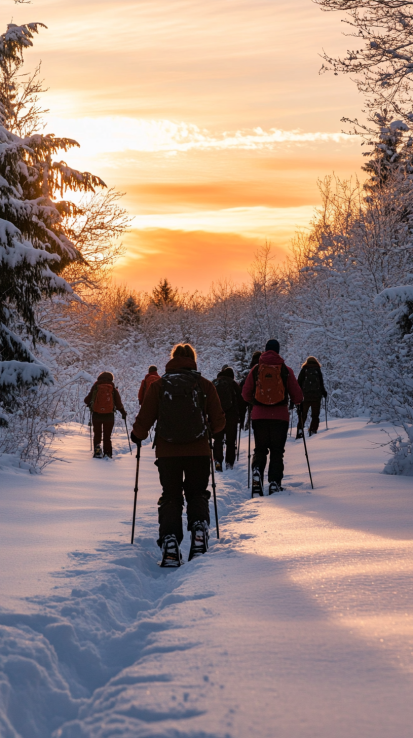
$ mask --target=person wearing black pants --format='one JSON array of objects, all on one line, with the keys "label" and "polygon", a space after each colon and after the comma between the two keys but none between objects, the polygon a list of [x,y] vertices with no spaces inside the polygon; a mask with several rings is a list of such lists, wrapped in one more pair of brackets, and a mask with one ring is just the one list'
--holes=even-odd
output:
[{"label": "person wearing black pants", "polygon": [[236,454],[237,434],[238,424],[243,403],[240,388],[234,377],[234,370],[230,367],[226,365],[218,374],[216,379],[213,383],[217,390],[220,401],[225,414],[226,422],[225,428],[218,433],[214,434],[214,442],[213,451],[216,471],[222,472],[223,468],[224,454],[223,444],[225,437],[226,447],[225,459],[227,468],[232,469],[235,462]]},{"label": "person wearing black pants", "polygon": [[252,468],[258,468],[262,479],[263,479],[268,454],[270,451],[270,461],[268,471],[268,483],[275,482],[280,486],[283,477],[284,467],[283,457],[287,438],[289,425],[288,421],[280,420],[260,419],[262,420],[252,420],[252,428],[254,433],[255,447],[252,462]]},{"label": "person wearing black pants", "polygon": [[[182,513],[185,499],[187,504],[187,525],[191,535],[190,559],[207,551],[210,519],[209,508],[210,493],[207,489],[210,475],[211,453],[209,442],[209,432],[213,435],[222,431],[225,426],[225,416],[216,390],[212,382],[201,376],[197,369],[195,349],[189,344],[178,344],[172,349],[171,358],[165,368],[165,375],[151,384],[145,394],[142,405],[133,425],[131,440],[139,446],[147,438],[150,429],[156,422],[155,449],[162,493],[158,501],[159,533],[158,544],[162,549],[162,566],[179,566],[181,561],[180,544],[183,539]],[[194,427],[194,418],[199,420],[200,426]],[[188,428],[191,434],[188,439]]]},{"label": "person wearing black pants", "polygon": [[196,521],[205,521],[209,527],[210,522],[209,505],[210,493],[207,488],[210,474],[210,458],[206,456],[182,456],[180,457],[162,457],[157,460],[160,481],[163,491],[158,501],[159,533],[158,545],[161,546],[165,536],[173,534],[180,545],[183,539],[182,513],[184,504],[184,495],[187,503],[187,526],[190,531]]},{"label": "person wearing black pants", "polygon": [[[265,352],[260,356],[258,365],[253,367],[247,377],[242,391],[243,399],[252,406],[251,417],[255,443],[255,448],[252,461],[252,494],[264,495],[264,474],[268,453],[270,454],[270,460],[268,472],[269,490],[270,495],[282,491],[282,483],[284,468],[283,458],[289,423],[288,399],[294,404],[302,403],[303,395],[291,368],[285,365],[284,359],[279,355],[280,346],[276,339],[272,339],[267,342]],[[279,373],[281,385],[277,385],[277,398],[281,393],[281,400],[272,403],[272,385],[265,385],[266,378],[275,376]]]}]

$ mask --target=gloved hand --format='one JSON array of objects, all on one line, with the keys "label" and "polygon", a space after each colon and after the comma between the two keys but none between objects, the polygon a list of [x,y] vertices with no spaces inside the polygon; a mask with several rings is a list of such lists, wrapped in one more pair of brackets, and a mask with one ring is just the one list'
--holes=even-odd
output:
[{"label": "gloved hand", "polygon": [[127,414],[128,413],[124,410],[122,413],[122,419],[125,420],[126,420]]},{"label": "gloved hand", "polygon": [[139,449],[141,447],[142,443],[141,439],[137,438],[133,432],[132,430],[131,435],[132,436],[130,436],[133,443],[135,443]]}]

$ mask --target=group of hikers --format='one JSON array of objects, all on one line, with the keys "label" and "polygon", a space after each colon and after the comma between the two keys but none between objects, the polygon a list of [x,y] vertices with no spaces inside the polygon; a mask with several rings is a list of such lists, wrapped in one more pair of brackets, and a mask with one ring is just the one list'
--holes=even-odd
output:
[{"label": "group of hikers", "polygon": [[[264,495],[264,473],[269,453],[268,495],[281,492],[284,469],[284,453],[289,427],[289,412],[296,406],[298,417],[296,438],[303,438],[306,419],[311,408],[310,436],[317,433],[322,399],[327,397],[320,365],[316,358],[310,356],[303,365],[297,378],[281,357],[279,341],[271,338],[267,343],[264,352],[254,351],[248,373],[238,385],[233,369],[225,364],[212,383],[198,372],[196,350],[189,344],[177,344],[173,348],[163,376],[159,376],[156,366],[152,365],[141,384],[138,395],[140,407],[132,428],[131,439],[137,446],[138,464],[141,446],[155,425],[154,446],[162,493],[158,501],[159,533],[158,544],[162,551],[161,566],[180,566],[182,562],[180,547],[183,537],[182,514],[185,498],[187,506],[187,528],[191,535],[189,560],[207,552],[210,522],[208,485],[211,473],[223,471],[225,442],[225,463],[227,469],[232,469],[239,449],[241,428],[253,430],[255,446],[251,461],[252,495]],[[126,413],[111,372],[102,372],[84,401],[90,409],[95,457],[112,457],[111,433],[113,429],[115,410],[119,411],[126,423]]]}]

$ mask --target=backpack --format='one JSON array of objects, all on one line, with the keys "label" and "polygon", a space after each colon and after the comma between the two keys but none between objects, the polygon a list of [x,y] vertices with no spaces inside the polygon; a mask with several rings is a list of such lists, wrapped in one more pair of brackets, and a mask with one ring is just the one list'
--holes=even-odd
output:
[{"label": "backpack", "polygon": [[321,397],[322,393],[321,384],[320,372],[319,367],[314,365],[310,366],[307,365],[305,368],[305,375],[303,383],[302,389],[304,396],[312,395]]},{"label": "backpack", "polygon": [[196,441],[205,436],[207,432],[207,427],[204,412],[204,405],[205,397],[199,383],[200,373],[190,370],[182,370],[178,372],[165,374],[162,378],[162,387],[160,397],[158,418],[156,432],[161,438],[171,443],[184,444]]},{"label": "backpack", "polygon": [[233,406],[234,408],[236,398],[235,395],[235,391],[233,385],[233,380],[229,377],[222,376],[216,378],[213,382],[218,394],[222,409],[226,414]]},{"label": "backpack", "polygon": [[112,384],[106,383],[98,384],[92,399],[92,407],[93,411],[101,414],[114,412],[114,397],[113,399],[114,388]]},{"label": "backpack", "polygon": [[288,370],[284,364],[280,364],[274,366],[261,363],[254,368],[255,389],[254,396],[255,404],[270,405],[286,405],[288,401],[287,385],[288,375]]}]

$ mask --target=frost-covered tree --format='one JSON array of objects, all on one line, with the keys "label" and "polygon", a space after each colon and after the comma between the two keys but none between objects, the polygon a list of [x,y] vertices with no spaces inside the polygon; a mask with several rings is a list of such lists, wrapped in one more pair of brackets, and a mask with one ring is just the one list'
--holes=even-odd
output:
[{"label": "frost-covered tree", "polygon": [[76,207],[72,202],[58,198],[67,190],[87,192],[105,184],[100,179],[87,172],[81,173],[54,159],[58,151],[66,151],[79,144],[70,139],[37,134],[22,138],[12,133],[7,127],[13,119],[15,92],[13,84],[5,85],[4,80],[10,79],[10,70],[21,65],[24,50],[32,45],[32,39],[41,24],[16,25],[10,24],[6,32],[0,36],[0,311],[0,384],[3,406],[11,407],[16,388],[38,382],[52,382],[50,370],[34,355],[37,341],[54,342],[59,340],[53,333],[43,330],[36,321],[35,307],[43,299],[59,293],[73,296],[72,288],[59,274],[67,263],[79,257],[79,253],[63,231],[62,216],[76,212]]},{"label": "frost-covered tree", "polygon": [[346,23],[349,29],[349,35],[356,39],[355,48],[348,50],[345,57],[333,57],[325,52],[323,70],[332,69],[335,74],[342,73],[352,75],[365,98],[370,109],[393,109],[396,115],[408,120],[412,120],[413,42],[413,6],[411,0],[314,0],[325,11],[343,11],[347,13]]}]

